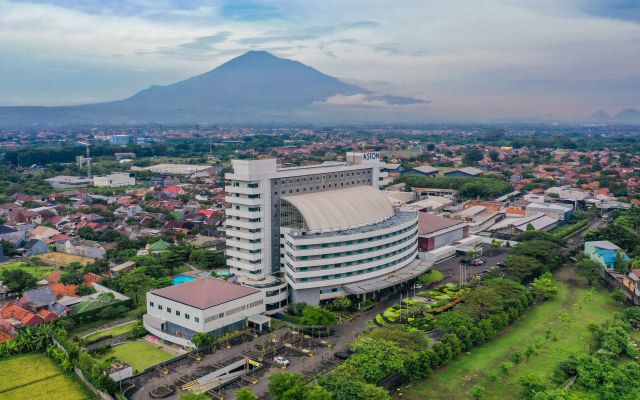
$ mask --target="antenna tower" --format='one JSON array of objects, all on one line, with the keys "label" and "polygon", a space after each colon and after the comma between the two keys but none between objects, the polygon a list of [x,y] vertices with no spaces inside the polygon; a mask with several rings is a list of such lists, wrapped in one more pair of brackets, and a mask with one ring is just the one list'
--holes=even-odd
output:
[{"label": "antenna tower", "polygon": [[90,154],[89,145],[87,142],[87,173],[89,178],[91,178],[91,171]]}]

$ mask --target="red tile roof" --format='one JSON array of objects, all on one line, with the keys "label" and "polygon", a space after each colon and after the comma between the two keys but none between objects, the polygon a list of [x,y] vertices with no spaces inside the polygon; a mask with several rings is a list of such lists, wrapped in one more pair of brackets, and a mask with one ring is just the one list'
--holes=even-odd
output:
[{"label": "red tile roof", "polygon": [[76,285],[70,285],[66,286],[62,283],[57,283],[59,284],[50,285],[50,287],[53,291],[57,298],[60,299],[65,296],[78,297],[79,297],[75,292],[78,286]]},{"label": "red tile roof", "polygon": [[0,330],[0,344],[1,344],[14,339],[15,338],[11,335],[5,332]]},{"label": "red tile roof", "polygon": [[92,286],[92,283],[97,282],[98,282],[103,278],[93,273],[88,273],[84,276],[84,280],[85,284]]}]

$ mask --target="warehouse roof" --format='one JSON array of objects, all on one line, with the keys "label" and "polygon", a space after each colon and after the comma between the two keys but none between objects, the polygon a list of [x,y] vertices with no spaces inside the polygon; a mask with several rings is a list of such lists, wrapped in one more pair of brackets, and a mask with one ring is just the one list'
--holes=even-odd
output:
[{"label": "warehouse roof", "polygon": [[384,193],[371,186],[358,186],[349,188],[289,197],[282,199],[294,205],[300,212],[306,221],[309,231],[314,232],[324,232],[345,230],[375,224],[393,217],[395,211]]},{"label": "warehouse roof", "polygon": [[447,228],[457,225],[465,226],[466,222],[461,221],[443,217],[428,213],[420,212],[419,217],[418,233],[421,235],[426,235]]}]

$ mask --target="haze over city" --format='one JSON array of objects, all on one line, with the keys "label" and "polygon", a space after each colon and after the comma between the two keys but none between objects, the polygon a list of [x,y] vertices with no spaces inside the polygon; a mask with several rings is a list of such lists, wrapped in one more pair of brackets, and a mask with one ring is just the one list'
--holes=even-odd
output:
[{"label": "haze over city", "polygon": [[[0,1],[0,51],[4,54],[0,66],[0,106],[67,106],[125,99],[153,85],[168,85],[211,70],[249,50],[265,50],[276,56],[301,62],[335,78],[376,92],[428,101],[418,107],[423,118],[519,118],[552,117],[584,118],[601,109],[612,116],[628,108],[639,108],[640,79],[637,69],[640,46],[640,3],[629,1],[579,1],[547,2],[534,1],[452,2],[426,1],[417,2],[341,1],[232,1],[157,2],[129,1]],[[328,104],[373,107],[399,107],[353,95],[329,99]]]}]

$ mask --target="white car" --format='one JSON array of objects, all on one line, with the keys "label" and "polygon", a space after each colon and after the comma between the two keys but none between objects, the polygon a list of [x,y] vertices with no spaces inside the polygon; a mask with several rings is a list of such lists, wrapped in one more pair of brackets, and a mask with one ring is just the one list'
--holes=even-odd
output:
[{"label": "white car", "polygon": [[417,289],[420,289],[424,286],[421,284],[416,284],[413,286]]},{"label": "white car", "polygon": [[274,358],[274,362],[280,365],[287,366],[290,364],[289,360],[283,357],[279,356]]}]

